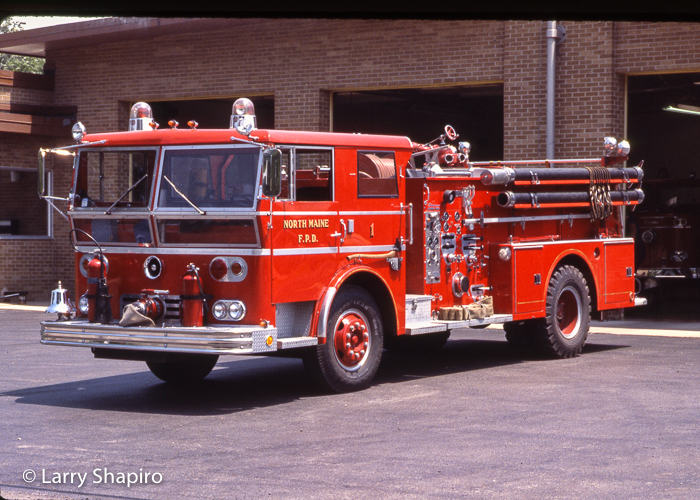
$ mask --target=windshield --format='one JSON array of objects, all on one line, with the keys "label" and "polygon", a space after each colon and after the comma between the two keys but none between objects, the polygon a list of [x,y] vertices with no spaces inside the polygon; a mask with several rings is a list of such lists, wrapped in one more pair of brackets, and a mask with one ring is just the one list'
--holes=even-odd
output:
[{"label": "windshield", "polygon": [[[81,150],[77,162],[77,173],[74,202],[74,209],[88,209],[97,207],[102,210],[107,210],[118,201],[114,208],[148,208],[149,195],[153,180],[153,175],[156,158],[156,150]],[[131,191],[125,194],[135,183],[139,183]]]},{"label": "windshield", "polygon": [[255,208],[260,151],[258,147],[230,147],[219,148],[167,149],[164,158],[158,205],[161,208],[185,208],[193,210],[192,204],[201,209],[222,208]]}]

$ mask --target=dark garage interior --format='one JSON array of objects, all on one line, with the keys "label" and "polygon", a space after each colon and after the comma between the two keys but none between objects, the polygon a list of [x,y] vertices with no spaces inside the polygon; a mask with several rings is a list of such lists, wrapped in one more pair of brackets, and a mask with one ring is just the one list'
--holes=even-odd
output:
[{"label": "dark garage interior", "polygon": [[[645,178],[650,179],[661,177],[674,178],[687,178],[700,173],[700,73],[634,75],[628,77],[628,137],[631,147],[629,164],[635,165],[644,160]],[[697,112],[693,114],[663,110],[669,106],[677,108],[680,106],[697,107]]]},{"label": "dark garage interior", "polygon": [[[178,120],[180,128],[187,128],[187,121],[194,120],[198,122],[198,127],[204,129],[229,128],[232,107],[237,97],[222,99],[180,100],[148,102],[152,109],[155,121],[160,124],[161,128],[168,126],[168,120]],[[258,96],[249,98],[255,106],[258,128],[274,128],[274,96]]]},{"label": "dark garage interior", "polygon": [[344,92],[333,93],[333,131],[338,132],[379,134],[407,136],[414,142],[423,143],[431,141],[443,133],[445,125],[452,125],[459,135],[458,141],[465,141],[471,144],[471,160],[499,160],[503,158],[503,84],[498,84],[444,87],[418,88]]}]

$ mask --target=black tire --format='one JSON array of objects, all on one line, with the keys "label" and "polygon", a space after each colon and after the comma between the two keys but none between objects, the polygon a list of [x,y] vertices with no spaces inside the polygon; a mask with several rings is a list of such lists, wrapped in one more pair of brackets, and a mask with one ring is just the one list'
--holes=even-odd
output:
[{"label": "black tire", "polygon": [[565,265],[556,269],[549,283],[546,302],[546,315],[543,321],[536,323],[536,328],[532,330],[533,339],[540,351],[549,356],[557,358],[570,358],[580,354],[585,344],[589,330],[591,305],[589,290],[584,276],[578,269],[570,265]]},{"label": "black tire", "polygon": [[319,345],[303,358],[306,369],[324,389],[339,393],[364,389],[369,386],[376,373],[380,363],[383,345],[383,329],[378,307],[369,293],[359,286],[347,285],[340,289],[335,298],[331,308],[327,325],[327,336],[325,344]]},{"label": "black tire", "polygon": [[213,369],[218,359],[219,355],[199,354],[181,354],[173,353],[168,355],[165,361],[156,362],[154,361],[146,361],[148,367],[155,376],[164,381],[169,383],[182,384],[196,382],[205,378]]}]

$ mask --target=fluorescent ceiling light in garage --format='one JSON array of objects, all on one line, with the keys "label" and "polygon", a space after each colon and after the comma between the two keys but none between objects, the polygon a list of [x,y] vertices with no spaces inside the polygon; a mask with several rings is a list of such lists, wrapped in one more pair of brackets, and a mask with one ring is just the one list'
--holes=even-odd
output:
[{"label": "fluorescent ceiling light in garage", "polygon": [[679,104],[676,107],[670,106],[663,108],[665,111],[669,111],[687,114],[700,115],[700,107],[693,106],[689,105]]}]

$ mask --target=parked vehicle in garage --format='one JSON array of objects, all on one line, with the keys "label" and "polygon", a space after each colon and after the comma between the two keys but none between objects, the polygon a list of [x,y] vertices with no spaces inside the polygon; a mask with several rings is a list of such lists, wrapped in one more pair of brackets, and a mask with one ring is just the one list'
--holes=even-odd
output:
[{"label": "parked vehicle in garage", "polygon": [[693,177],[684,179],[657,179],[644,181],[645,199],[629,217],[636,242],[635,255],[637,292],[652,303],[659,304],[663,302],[663,296],[669,289],[681,286],[697,286],[700,282],[700,180]]}]

